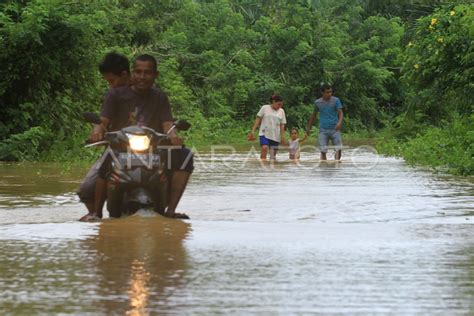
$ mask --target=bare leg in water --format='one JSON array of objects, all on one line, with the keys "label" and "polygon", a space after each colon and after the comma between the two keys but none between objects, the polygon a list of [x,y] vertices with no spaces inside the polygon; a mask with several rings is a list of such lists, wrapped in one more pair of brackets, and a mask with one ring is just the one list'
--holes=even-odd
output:
[{"label": "bare leg in water", "polygon": [[270,151],[270,160],[275,160],[276,158],[277,151],[278,147],[274,146],[270,146],[269,153]]},{"label": "bare leg in water", "polygon": [[87,209],[89,214],[95,213],[94,212],[94,202],[89,202],[91,203],[85,203],[85,205]]},{"label": "bare leg in water", "polygon": [[175,218],[190,218],[186,214],[182,213],[176,213],[175,211],[185,189],[191,173],[186,171],[173,171],[171,178],[168,197],[168,206],[166,211],[165,216]]},{"label": "bare leg in water", "polygon": [[260,159],[265,160],[267,159],[267,154],[269,150],[269,147],[266,145],[262,145],[261,150],[261,152]]},{"label": "bare leg in water", "polygon": [[86,205],[90,213],[86,215],[79,219],[79,221],[88,221],[93,220],[97,218],[102,218],[103,214],[102,213],[103,206],[105,202],[107,194],[107,180],[100,177],[98,177],[96,181],[94,203],[90,203],[86,204]]},{"label": "bare leg in water", "polygon": [[107,197],[107,180],[100,177],[98,177],[96,182],[95,199],[95,203],[94,208],[96,216],[100,218],[104,217],[103,216],[102,209],[103,211],[103,206]]}]

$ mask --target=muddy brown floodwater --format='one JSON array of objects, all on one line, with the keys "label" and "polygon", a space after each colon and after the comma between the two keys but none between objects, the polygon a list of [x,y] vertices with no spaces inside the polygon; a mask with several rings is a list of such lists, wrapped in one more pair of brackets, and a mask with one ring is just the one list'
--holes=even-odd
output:
[{"label": "muddy brown floodwater", "polygon": [[299,165],[287,160],[287,153],[280,153],[277,162],[262,164],[256,157],[256,151],[223,146],[196,153],[196,169],[179,209],[192,217],[187,221],[165,219],[148,211],[140,211],[137,216],[115,220],[106,219],[99,223],[81,223],[76,220],[85,212],[74,192],[86,170],[78,167],[65,169],[57,164],[0,164],[0,311],[1,315],[71,314],[82,315],[111,314],[144,315],[168,314],[189,315],[229,314],[298,315],[321,313],[465,314],[474,314],[474,179],[445,176],[407,166],[403,160],[377,156],[370,148],[353,146],[345,149],[342,163],[320,163],[317,154],[310,150],[303,152]]}]

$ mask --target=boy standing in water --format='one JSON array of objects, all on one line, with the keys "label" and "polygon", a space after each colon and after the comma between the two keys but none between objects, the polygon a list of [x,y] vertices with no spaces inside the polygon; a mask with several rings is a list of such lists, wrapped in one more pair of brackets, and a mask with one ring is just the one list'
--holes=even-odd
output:
[{"label": "boy standing in water", "polygon": [[305,134],[304,138],[300,140],[299,136],[299,132],[297,128],[292,128],[290,134],[290,140],[288,141],[289,153],[289,159],[294,160],[298,160],[300,157],[300,145],[307,139],[307,135]]},{"label": "boy standing in water", "polygon": [[306,132],[306,135],[310,135],[310,131],[318,112],[320,113],[320,127],[318,139],[321,154],[320,157],[321,160],[327,160],[326,156],[329,138],[336,150],[335,159],[337,161],[341,160],[342,148],[342,142],[340,130],[342,126],[343,118],[343,112],[342,110],[343,106],[339,98],[333,96],[333,91],[330,85],[325,84],[321,86],[322,97],[316,100],[314,110],[308,121]]}]

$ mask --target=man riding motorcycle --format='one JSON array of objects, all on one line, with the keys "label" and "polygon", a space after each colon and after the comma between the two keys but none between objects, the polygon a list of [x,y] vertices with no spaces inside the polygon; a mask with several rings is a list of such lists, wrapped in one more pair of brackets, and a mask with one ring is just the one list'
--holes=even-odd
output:
[{"label": "man riding motorcycle", "polygon": [[[96,134],[102,134],[106,131],[116,131],[130,125],[148,126],[158,132],[165,133],[170,130],[173,125],[171,110],[167,95],[153,84],[159,74],[155,58],[147,54],[137,56],[132,67],[132,85],[110,89],[105,98],[101,113],[101,124],[96,126],[94,132]],[[182,147],[182,140],[178,138],[174,129],[169,134],[170,144],[177,147],[170,150],[170,160],[166,165],[169,172],[169,178],[168,205],[164,214],[168,217],[183,217],[183,214],[176,213],[176,208],[183,193],[193,169],[193,162],[191,150]],[[90,219],[98,215],[102,206],[97,196],[105,196],[106,192],[103,186],[97,185],[94,212],[88,215]],[[105,179],[110,163],[105,162],[100,168],[99,176]]]}]

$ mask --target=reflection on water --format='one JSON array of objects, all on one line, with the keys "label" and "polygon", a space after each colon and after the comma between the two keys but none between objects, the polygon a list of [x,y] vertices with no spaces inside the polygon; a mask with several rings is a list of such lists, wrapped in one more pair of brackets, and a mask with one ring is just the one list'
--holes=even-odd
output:
[{"label": "reflection on water", "polygon": [[109,314],[125,311],[130,315],[142,315],[149,310],[165,304],[168,297],[180,289],[186,271],[187,261],[183,240],[189,235],[190,225],[184,222],[171,220],[160,217],[151,218],[135,216],[124,220],[110,220],[100,224],[98,235],[83,242],[83,247],[85,252],[93,251],[97,253],[97,261],[95,265],[99,288],[97,295],[104,313]]},{"label": "reflection on water", "polygon": [[196,154],[196,171],[179,207],[193,218],[186,222],[154,217],[144,211],[135,217],[89,224],[76,222],[84,210],[74,193],[86,168],[66,172],[54,165],[40,164],[32,166],[0,164],[0,311],[4,314],[116,314],[139,315],[172,314],[259,314],[272,315],[328,313],[474,314],[474,228],[474,180],[433,174],[428,171],[407,167],[402,160],[378,156],[366,148],[346,148],[342,163],[320,162],[316,152],[304,150],[300,163],[289,162],[285,152],[280,152],[276,163],[258,161],[258,151],[234,151],[226,146]]},{"label": "reflection on water", "polygon": [[131,217],[126,219],[106,220],[99,224],[74,224],[84,229],[76,229],[71,232],[71,224],[55,224],[56,230],[48,230],[49,224],[7,226],[0,229],[0,244],[2,251],[0,258],[0,287],[2,291],[0,310],[8,311],[16,314],[28,314],[34,311],[41,313],[75,313],[89,312],[107,314],[146,315],[151,310],[166,310],[166,303],[171,295],[182,288],[187,267],[187,256],[183,243],[190,231],[190,224],[161,217]]}]

